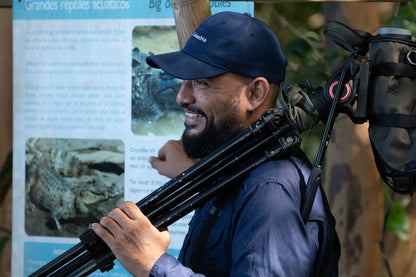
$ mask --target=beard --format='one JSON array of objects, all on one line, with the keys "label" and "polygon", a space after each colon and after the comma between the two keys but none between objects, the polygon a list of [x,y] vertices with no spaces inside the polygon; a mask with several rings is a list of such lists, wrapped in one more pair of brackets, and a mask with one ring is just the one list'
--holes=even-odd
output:
[{"label": "beard", "polygon": [[207,124],[203,131],[195,135],[189,135],[188,130],[193,126],[187,126],[182,136],[182,140],[185,153],[192,159],[201,159],[218,149],[231,139],[236,136],[244,130],[241,118],[237,116],[236,108],[234,106],[233,109],[228,110],[228,112],[216,126],[212,121],[207,121]]}]

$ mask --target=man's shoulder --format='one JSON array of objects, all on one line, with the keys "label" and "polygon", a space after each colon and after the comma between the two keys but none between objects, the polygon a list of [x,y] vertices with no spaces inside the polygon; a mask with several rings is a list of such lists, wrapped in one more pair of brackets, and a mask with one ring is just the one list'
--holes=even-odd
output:
[{"label": "man's shoulder", "polygon": [[273,183],[289,188],[297,190],[299,189],[299,181],[300,183],[302,178],[304,182],[306,182],[310,171],[308,167],[305,162],[297,158],[292,158],[288,159],[284,159],[269,161],[262,164],[254,170],[252,171],[250,175],[246,180],[245,184],[249,186],[258,186],[264,184],[268,184]]},{"label": "man's shoulder", "polygon": [[[299,187],[300,176],[294,164],[289,160],[283,159],[281,160],[275,160],[266,162],[254,169],[244,181],[237,200],[237,205],[245,203],[248,201],[254,201],[254,199],[258,199],[258,201],[267,201],[268,197],[264,196],[271,195],[275,195],[284,193],[287,197],[291,198],[300,204],[301,198]],[[305,171],[307,174],[307,170],[305,167]]]},{"label": "man's shoulder", "polygon": [[[261,204],[267,205],[266,201],[270,201],[274,206],[279,199],[284,198],[300,209],[302,198],[301,186],[303,181],[306,186],[308,181],[310,169],[307,163],[301,159],[292,156],[290,159],[283,159],[270,161],[262,164],[254,170],[244,182],[237,201],[237,206],[251,200],[248,199],[259,199],[256,201],[265,201]],[[319,188],[312,210],[312,218],[322,218],[324,212],[321,194]],[[255,195],[260,195],[263,197],[258,197]],[[267,197],[267,195],[271,195],[273,197]]]}]

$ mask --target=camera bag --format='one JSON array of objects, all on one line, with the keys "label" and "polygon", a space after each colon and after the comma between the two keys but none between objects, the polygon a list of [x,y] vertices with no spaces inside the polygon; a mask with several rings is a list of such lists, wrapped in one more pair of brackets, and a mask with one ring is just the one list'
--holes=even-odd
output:
[{"label": "camera bag", "polygon": [[[364,31],[352,29],[346,25],[336,21],[328,21],[324,30],[324,34],[342,48],[356,54],[356,64],[360,68],[370,68],[366,70],[359,70],[357,74],[363,74],[370,75],[365,78],[361,75],[359,79],[353,80],[358,83],[353,88],[352,97],[355,101],[357,107],[365,106],[357,113],[347,113],[354,123],[362,123],[369,120],[369,136],[374,157],[377,168],[382,178],[393,191],[402,194],[411,194],[416,191],[416,42],[412,40],[410,32],[404,29],[392,28],[380,28],[378,35],[374,36]],[[312,128],[319,120],[326,121],[331,104],[327,89],[314,88],[304,82],[298,85],[292,83],[284,85],[278,101],[278,107],[286,111],[290,116],[290,120],[302,131]],[[340,76],[339,71],[330,79],[328,83],[335,81]],[[352,109],[344,109],[342,101],[338,108],[338,112],[344,112]],[[369,53],[369,62],[358,60]]]},{"label": "camera bag", "polygon": [[410,37],[406,38],[402,35],[396,34],[384,34],[380,34],[369,39],[369,51],[371,63],[371,80],[369,84],[369,107],[368,111],[369,123],[369,135],[375,160],[379,173],[387,184],[393,191],[404,194],[412,194],[416,189],[416,42],[412,41]]}]

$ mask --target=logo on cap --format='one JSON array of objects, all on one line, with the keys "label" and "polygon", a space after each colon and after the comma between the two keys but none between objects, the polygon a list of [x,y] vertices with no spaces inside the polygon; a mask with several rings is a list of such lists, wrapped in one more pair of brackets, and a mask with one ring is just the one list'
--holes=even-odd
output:
[{"label": "logo on cap", "polygon": [[207,40],[204,36],[200,35],[195,32],[192,34],[192,38],[193,37],[205,43]]}]

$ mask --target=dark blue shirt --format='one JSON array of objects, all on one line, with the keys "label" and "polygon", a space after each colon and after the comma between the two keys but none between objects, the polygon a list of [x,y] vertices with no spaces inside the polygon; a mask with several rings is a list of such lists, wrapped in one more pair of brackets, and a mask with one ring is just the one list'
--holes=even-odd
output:
[{"label": "dark blue shirt", "polygon": [[[239,192],[227,202],[211,230],[200,261],[199,274],[194,273],[189,267],[195,254],[195,247],[200,240],[200,235],[206,226],[208,215],[212,205],[212,201],[195,211],[178,260],[167,254],[162,255],[153,268],[150,275],[154,277],[165,276],[211,276],[303,276],[312,276],[313,268],[319,246],[318,237],[319,230],[317,221],[321,221],[325,215],[320,192],[317,195],[308,222],[304,225],[300,213],[301,196],[300,191],[300,177],[295,166],[289,160],[279,160],[265,163],[254,170],[244,182]],[[298,160],[295,159],[304,176],[305,181],[309,175],[309,168]]]}]

